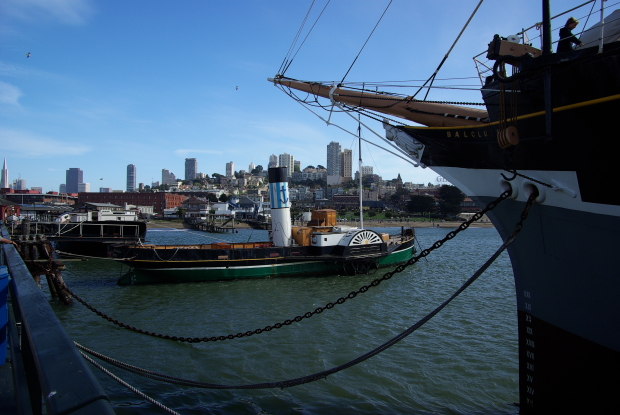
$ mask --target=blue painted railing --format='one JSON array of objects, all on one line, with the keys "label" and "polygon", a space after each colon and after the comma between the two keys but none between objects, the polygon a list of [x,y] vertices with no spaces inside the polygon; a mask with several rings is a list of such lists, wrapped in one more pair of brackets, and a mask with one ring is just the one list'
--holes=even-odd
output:
[{"label": "blue painted railing", "polygon": [[[8,268],[8,321],[6,325],[9,356],[12,369],[12,380],[15,400],[13,405],[9,402],[0,403],[0,409],[14,408],[15,412],[19,414],[81,415],[94,414],[113,414],[114,412],[103,389],[63,328],[49,304],[47,298],[35,282],[14,246],[7,244],[2,244],[0,255],[4,254],[3,263]],[[1,227],[0,232],[5,239],[9,237],[5,228]],[[0,297],[4,294],[6,300],[6,292],[0,292]],[[0,319],[0,331],[3,323]]]}]

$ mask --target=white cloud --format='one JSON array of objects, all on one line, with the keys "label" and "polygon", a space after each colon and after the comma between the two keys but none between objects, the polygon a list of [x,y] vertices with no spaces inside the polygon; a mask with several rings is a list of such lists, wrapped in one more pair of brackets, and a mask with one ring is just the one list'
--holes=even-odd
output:
[{"label": "white cloud", "polygon": [[4,104],[13,105],[19,106],[20,105],[18,101],[23,94],[19,88],[15,86],[5,82],[0,81],[0,103]]},{"label": "white cloud", "polygon": [[55,20],[67,24],[72,24],[77,25],[86,23],[86,20],[94,13],[94,8],[91,0],[2,0],[2,13],[19,19],[28,21],[47,20]]},{"label": "white cloud", "polygon": [[36,158],[46,156],[77,156],[92,151],[89,147],[82,145],[61,141],[38,135],[25,131],[0,128],[0,145],[4,151],[18,156],[30,158]]}]

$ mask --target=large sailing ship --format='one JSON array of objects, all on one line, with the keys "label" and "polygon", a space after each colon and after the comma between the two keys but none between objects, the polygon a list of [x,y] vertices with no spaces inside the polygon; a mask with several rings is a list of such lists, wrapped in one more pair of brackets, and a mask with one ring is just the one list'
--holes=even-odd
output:
[{"label": "large sailing ship", "polygon": [[581,38],[584,45],[570,52],[552,53],[550,5],[543,0],[542,46],[540,50],[525,43],[525,36],[495,37],[488,46],[489,73],[480,72],[484,83],[481,91],[487,110],[429,102],[362,89],[347,89],[346,85],[301,81],[279,75],[268,80],[293,97],[292,89],[304,91],[314,99],[327,98],[326,107],[361,113],[379,119],[385,116],[396,117],[424,126],[402,125],[384,120],[385,135],[419,165],[430,168],[458,187],[482,207],[493,201],[502,193],[508,191],[509,197],[488,214],[503,239],[509,237],[531,195],[534,200],[524,227],[516,240],[508,247],[515,278],[518,318],[520,413],[608,413],[617,410],[616,393],[620,388],[620,274],[615,258],[620,230],[620,197],[607,180],[617,159],[612,147],[617,128],[615,121],[620,105],[620,40],[618,29],[619,10],[603,19],[605,2],[601,2],[600,21],[585,32]]}]

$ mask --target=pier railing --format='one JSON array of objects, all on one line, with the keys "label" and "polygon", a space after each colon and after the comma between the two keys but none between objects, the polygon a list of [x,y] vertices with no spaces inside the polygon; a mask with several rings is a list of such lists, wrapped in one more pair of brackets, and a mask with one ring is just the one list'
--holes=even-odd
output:
[{"label": "pier railing", "polygon": [[[16,249],[12,245],[2,244],[0,251],[3,265],[7,266],[10,277],[8,288],[8,312],[7,337],[10,360],[5,363],[12,365],[12,377],[15,400],[14,405],[4,402],[0,404],[0,408],[12,408],[17,414],[113,414],[114,412],[103,389],[65,331],[49,304],[48,300],[33,279]],[[8,238],[8,233],[2,225],[0,232],[4,238]]]}]

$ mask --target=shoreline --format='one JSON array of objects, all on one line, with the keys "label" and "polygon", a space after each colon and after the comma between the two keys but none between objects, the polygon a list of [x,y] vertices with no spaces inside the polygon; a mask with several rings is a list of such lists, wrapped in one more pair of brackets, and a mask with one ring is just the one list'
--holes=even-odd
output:
[{"label": "shoreline", "polygon": [[[364,223],[366,227],[374,228],[381,227],[402,227],[425,228],[435,227],[440,228],[457,228],[463,222],[455,221],[439,221],[433,222],[427,221],[423,222],[417,221],[397,221],[375,220],[365,220]],[[169,221],[155,221],[153,222],[147,222],[147,229],[165,228],[184,229],[193,229],[189,225],[183,222]],[[486,222],[474,222],[469,226],[473,228],[493,228],[494,226],[490,221]],[[240,222],[235,224],[235,228],[242,229],[250,229],[250,226],[246,223]],[[350,222],[338,222],[342,225],[358,226],[356,221]]]}]

